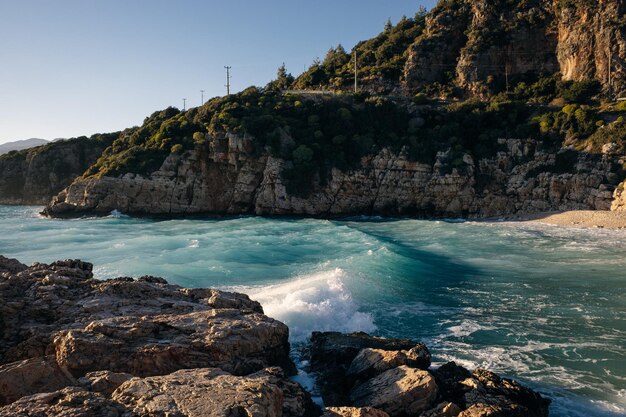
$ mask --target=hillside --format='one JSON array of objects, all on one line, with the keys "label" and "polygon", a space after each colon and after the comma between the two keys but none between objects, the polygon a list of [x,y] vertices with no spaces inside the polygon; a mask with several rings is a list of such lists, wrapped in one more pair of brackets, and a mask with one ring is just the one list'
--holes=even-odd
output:
[{"label": "hillside", "polygon": [[71,183],[73,179],[82,174],[88,167],[94,163],[101,154],[113,141],[119,134],[112,134],[95,135],[90,138],[83,137],[74,139],[51,142],[44,145],[0,155],[0,204],[45,204],[54,195]]},{"label": "hillside", "polygon": [[29,148],[46,144],[49,141],[42,139],[32,138],[30,139],[8,142],[0,144],[0,155],[7,153],[11,151],[17,151]]},{"label": "hillside", "polygon": [[[183,111],[171,107],[151,114],[141,126],[107,136],[92,153],[45,192],[74,183],[58,195],[46,211],[52,215],[70,215],[119,209],[134,213],[162,215],[244,213],[328,216],[350,214],[485,216],[544,210],[622,208],[626,157],[626,104],[609,99],[623,89],[622,65],[623,1],[608,0],[595,7],[584,1],[441,1],[434,9],[386,26],[380,35],[358,44],[350,54],[339,45],[295,80],[281,66],[276,79],[263,88],[251,87],[237,94],[211,99],[204,106]],[[4,189],[13,189],[11,196],[36,195],[39,202],[51,197],[20,179],[25,166],[15,162],[25,157],[17,153],[0,159],[0,168],[15,173],[5,181]],[[609,32],[611,37],[611,83],[597,51]],[[335,95],[295,94],[288,89],[335,89]],[[360,69],[360,93],[348,93],[353,86],[354,52]],[[41,169],[55,174],[60,168],[42,160]],[[589,31],[581,31],[583,17],[593,24]],[[568,44],[573,56],[564,59]],[[574,44],[595,55],[584,55]],[[19,202],[19,197],[2,201]]]},{"label": "hillside", "polygon": [[323,61],[315,63],[293,83],[294,88],[317,88],[339,90],[349,90],[354,85],[354,54],[356,53],[361,87],[369,91],[411,95],[422,93],[433,96],[467,98],[473,96],[487,97],[504,92],[524,92],[532,85],[543,86],[552,78],[560,82],[596,81],[603,94],[612,97],[626,95],[626,3],[622,0],[589,1],[577,0],[527,0],[521,1],[499,0],[443,0],[427,14],[419,13],[413,18],[404,18],[394,26],[388,24],[384,31],[376,37],[357,44],[349,54],[341,48],[332,48]]}]

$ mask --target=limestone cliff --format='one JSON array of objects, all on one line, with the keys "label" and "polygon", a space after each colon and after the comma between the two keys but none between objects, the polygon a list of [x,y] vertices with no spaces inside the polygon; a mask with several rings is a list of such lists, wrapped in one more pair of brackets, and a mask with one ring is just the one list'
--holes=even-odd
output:
[{"label": "limestone cliff", "polygon": [[56,194],[71,183],[76,177],[80,175],[99,158],[105,148],[109,146],[119,134],[97,135],[91,138],[80,138],[55,142],[46,145],[6,154],[0,157],[0,204],[45,204]]},{"label": "limestone cliff", "polygon": [[253,156],[245,150],[246,139],[229,134],[223,146],[199,146],[181,155],[171,154],[159,170],[149,175],[127,174],[117,177],[79,179],[56,196],[44,211],[50,216],[74,216],[90,213],[107,214],[114,210],[140,215],[234,214],[332,216],[357,214],[401,216],[405,215],[482,217],[556,210],[588,209],[607,210],[611,205],[615,186],[621,179],[614,173],[616,166],[611,157],[586,154],[566,149],[553,153],[542,150],[541,143],[528,139],[500,139],[499,144],[503,149],[494,157],[475,161],[466,153],[460,166],[445,152],[440,152],[433,165],[411,161],[403,152],[395,153],[385,149],[375,155],[364,157],[359,168],[345,171],[334,168],[325,183],[316,178],[309,196],[296,196],[287,192],[287,184],[281,173],[291,162],[267,155]]},{"label": "limestone cliff", "polygon": [[619,96],[626,94],[625,60],[626,56],[626,24],[625,17],[626,3],[622,0],[605,0],[588,2],[572,0],[528,0],[520,1],[492,0],[441,1],[426,18],[426,29],[410,48],[404,74],[406,89],[412,91],[436,82],[443,83],[452,82],[470,94],[482,94],[504,90],[508,81],[513,87],[517,82],[530,80],[560,72],[564,80],[578,81],[588,79],[598,79],[606,93]]}]

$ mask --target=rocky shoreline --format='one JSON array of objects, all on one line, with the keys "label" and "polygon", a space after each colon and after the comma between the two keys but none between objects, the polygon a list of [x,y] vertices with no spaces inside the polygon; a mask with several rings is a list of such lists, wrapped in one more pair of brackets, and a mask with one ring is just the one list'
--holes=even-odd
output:
[{"label": "rocky shoreline", "polygon": [[[307,197],[289,194],[282,173],[289,161],[267,155],[255,156],[246,151],[251,145],[252,139],[235,135],[221,139],[214,139],[209,146],[199,146],[181,155],[173,154],[167,157],[160,169],[147,175],[127,174],[118,177],[78,178],[49,202],[42,214],[52,217],[80,217],[86,215],[109,215],[114,209],[130,215],[183,217],[197,215],[228,215],[299,216],[328,218],[355,215],[402,217],[448,217],[481,218],[552,211],[621,209],[621,189],[611,183],[617,181],[615,159],[606,155],[598,157],[567,151],[545,152],[537,141],[529,139],[501,139],[498,143],[502,150],[493,157],[475,161],[470,154],[464,154],[459,167],[452,168],[449,152],[441,152],[433,165],[413,161],[404,153],[394,153],[385,149],[375,155],[364,157],[359,168],[345,171],[334,169],[325,183],[318,179]],[[572,157],[571,172],[560,172],[559,160]]]},{"label": "rocky shoreline", "polygon": [[168,284],[163,278],[147,276],[136,279],[124,277],[103,281],[94,279],[91,264],[77,260],[58,261],[48,265],[37,263],[28,267],[17,260],[0,257],[0,416],[111,417],[152,416],[323,416],[402,417],[547,416],[549,400],[513,381],[480,369],[471,372],[452,362],[437,368],[431,368],[431,355],[426,346],[413,340],[376,338],[363,333],[313,333],[305,355],[327,408],[323,410],[312,401],[310,393],[288,377],[297,372],[290,357],[289,330],[286,325],[264,315],[262,306],[245,295],[209,289],[190,289]]}]

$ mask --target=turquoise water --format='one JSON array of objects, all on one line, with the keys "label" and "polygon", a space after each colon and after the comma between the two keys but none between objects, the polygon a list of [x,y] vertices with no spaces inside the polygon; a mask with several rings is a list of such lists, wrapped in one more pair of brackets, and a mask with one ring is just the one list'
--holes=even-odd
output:
[{"label": "turquoise water", "polygon": [[77,257],[94,263],[97,278],[148,274],[159,275],[183,286],[212,286],[243,291],[263,303],[266,313],[289,324],[293,343],[302,342],[312,330],[362,330],[385,336],[412,337],[427,342],[437,362],[455,360],[471,368],[480,366],[523,381],[552,398],[551,416],[618,416],[626,413],[626,231],[562,229],[538,224],[490,223],[366,219],[330,220],[239,218],[219,220],[178,220],[160,221],[115,217],[74,220],[51,220],[38,217],[39,207],[0,207],[0,253],[27,263]]}]

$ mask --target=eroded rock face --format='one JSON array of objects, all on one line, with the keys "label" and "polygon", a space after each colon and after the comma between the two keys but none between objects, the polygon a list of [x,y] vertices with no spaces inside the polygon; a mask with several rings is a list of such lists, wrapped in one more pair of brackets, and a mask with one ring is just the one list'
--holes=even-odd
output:
[{"label": "eroded rock face", "polygon": [[132,378],[127,375],[93,374],[88,377],[97,382],[104,378],[116,383],[124,379],[114,392],[109,392],[110,386],[100,392],[90,391],[77,387],[69,387],[56,391],[22,398],[5,407],[0,407],[0,417],[139,417],[143,416],[158,417],[178,416],[193,417],[219,416],[300,417],[312,417],[320,414],[312,404],[310,397],[299,385],[286,379],[279,368],[268,368],[247,376],[235,376],[216,368],[181,370],[168,375],[143,378]]},{"label": "eroded rock face", "polygon": [[390,416],[415,415],[430,408],[437,397],[438,389],[435,379],[429,372],[412,368],[403,365],[386,371],[354,388],[350,394],[350,398],[355,406],[372,406],[387,412]]},{"label": "eroded rock face", "polygon": [[481,88],[493,86],[499,91],[505,87],[506,79],[522,80],[526,77],[548,76],[560,72],[564,80],[598,80],[607,94],[621,96],[626,92],[625,62],[626,54],[626,27],[623,20],[626,4],[621,0],[608,0],[597,2],[565,2],[557,0],[532,0],[501,5],[485,0],[463,0],[454,2],[440,2],[427,17],[425,30],[409,49],[404,73],[405,87],[410,92],[435,82],[448,82],[450,77],[470,94],[482,94]]},{"label": "eroded rock face", "polygon": [[[616,183],[615,162],[611,157],[579,154],[564,150],[557,154],[543,151],[536,141],[528,139],[502,139],[497,146],[502,150],[493,157],[474,161],[467,153],[463,158],[463,166],[452,168],[448,152],[439,153],[433,166],[412,161],[403,153],[393,153],[385,149],[376,154],[363,158],[358,169],[347,171],[333,169],[326,184],[315,183],[307,198],[289,194],[282,173],[289,162],[269,156],[251,156],[236,146],[219,153],[199,147],[182,155],[171,154],[159,170],[146,177],[132,174],[115,177],[79,179],[56,196],[44,211],[47,215],[61,217],[92,213],[104,215],[116,209],[128,214],[145,215],[235,214],[321,216],[327,217],[357,214],[403,216],[483,217],[564,210],[606,210],[610,208]],[[570,172],[563,172],[559,164],[564,155],[574,160],[568,162]]]},{"label": "eroded rock face", "polygon": [[[119,387],[112,395],[113,400],[123,405],[135,415],[160,417],[173,416],[199,417],[212,416],[257,416],[262,417],[307,416],[310,398],[297,384],[285,380],[277,369],[268,369],[243,377],[236,377],[221,370],[208,368],[204,369],[183,370],[164,376],[131,379]],[[300,396],[295,396],[289,389],[299,391]]]},{"label": "eroded rock face", "polygon": [[84,138],[80,138],[49,143],[45,145],[25,150],[15,154],[5,155],[0,159],[0,204],[33,204],[42,205],[48,203],[52,197],[72,183],[75,178],[83,174],[98,158],[107,146],[111,144],[118,134],[103,135],[99,140]]},{"label": "eroded rock face", "polygon": [[[0,405],[10,404],[22,397],[43,392],[57,392],[57,396],[44,398],[50,410],[56,410],[56,399],[69,396],[83,398],[79,391],[64,392],[58,391],[69,386],[82,387],[101,394],[106,398],[129,378],[166,375],[188,368],[219,368],[230,375],[247,375],[271,366],[279,366],[292,375],[296,369],[289,358],[288,328],[284,324],[263,315],[261,306],[244,295],[208,289],[187,289],[168,284],[163,278],[146,276],[137,280],[125,277],[105,281],[93,280],[92,264],[76,260],[61,261],[50,264],[35,264],[28,268],[13,260],[0,259],[4,271],[0,275]],[[299,407],[306,398],[296,385],[287,382],[276,369],[267,373],[280,388],[286,408],[294,408],[293,415],[303,415]],[[26,402],[36,408],[42,406],[42,396]],[[72,411],[58,408],[60,415],[74,415]],[[84,401],[99,400],[98,395]]]}]

